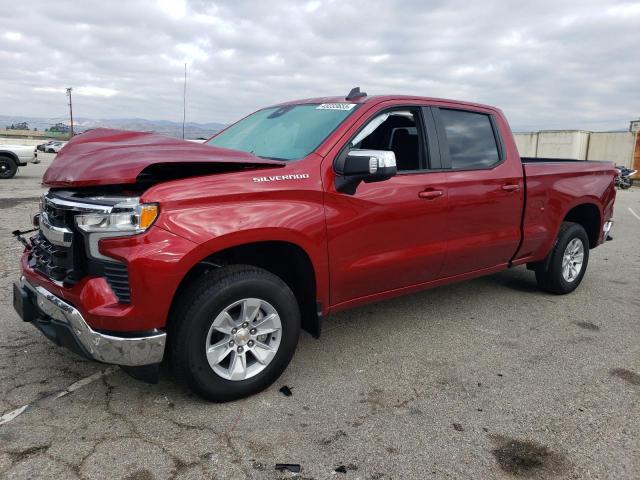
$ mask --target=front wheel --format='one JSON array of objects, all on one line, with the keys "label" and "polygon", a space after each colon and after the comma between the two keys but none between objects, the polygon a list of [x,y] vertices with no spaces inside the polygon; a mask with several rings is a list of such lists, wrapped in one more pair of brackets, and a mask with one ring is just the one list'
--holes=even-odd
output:
[{"label": "front wheel", "polygon": [[223,402],[245,397],[263,390],[276,380],[286,368],[296,350],[300,329],[300,314],[297,301],[291,289],[278,277],[265,270],[250,266],[236,265],[218,269],[199,278],[179,301],[172,314],[170,325],[173,364],[177,372],[196,393],[211,401]]},{"label": "front wheel", "polygon": [[567,294],[576,289],[581,282],[587,269],[589,254],[589,240],[586,232],[581,225],[570,222],[563,222],[555,244],[551,252],[548,267],[544,269],[540,268],[535,271],[538,285],[542,290],[555,294]]}]

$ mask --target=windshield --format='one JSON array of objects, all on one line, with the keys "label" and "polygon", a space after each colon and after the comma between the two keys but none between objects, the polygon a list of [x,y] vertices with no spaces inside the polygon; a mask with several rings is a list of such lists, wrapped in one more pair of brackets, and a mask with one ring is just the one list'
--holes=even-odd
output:
[{"label": "windshield", "polygon": [[248,152],[260,157],[281,160],[296,160],[304,157],[317,148],[339,124],[347,118],[351,112],[355,110],[356,104],[350,103],[334,103],[330,104],[311,104],[289,105],[264,109],[254,113],[228,128],[207,142],[209,145]]}]

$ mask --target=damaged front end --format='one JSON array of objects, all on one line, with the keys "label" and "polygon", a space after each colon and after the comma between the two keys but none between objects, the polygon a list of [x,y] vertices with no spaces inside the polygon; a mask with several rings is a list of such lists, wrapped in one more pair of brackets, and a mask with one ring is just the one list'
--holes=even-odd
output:
[{"label": "damaged front end", "polygon": [[[157,206],[141,206],[135,198],[95,197],[80,199],[71,191],[48,192],[42,197],[40,213],[34,217],[34,230],[12,232],[25,247],[23,258],[23,274],[19,282],[14,282],[14,308],[23,320],[32,324],[53,342],[89,359],[125,367],[144,367],[148,374],[150,366],[157,366],[163,359],[167,333],[158,329],[135,332],[105,331],[93,328],[76,306],[82,305],[85,310],[103,309],[105,314],[110,310],[117,315],[125,312],[131,301],[127,264],[99,253],[98,242],[103,236],[115,237],[141,233],[151,225],[157,214]],[[157,372],[155,376],[147,374],[145,379],[150,382],[157,378]],[[23,235],[37,232],[28,239]]]},{"label": "damaged front end", "polygon": [[34,230],[13,232],[25,248],[21,261],[22,277],[14,286],[14,307],[23,320],[31,323],[52,341],[92,360],[121,366],[134,376],[147,381],[157,380],[158,365],[164,357],[166,338],[165,327],[173,296],[187,272],[189,263],[181,261],[197,247],[194,242],[155,225],[163,205],[141,200],[148,189],[159,183],[184,178],[252,169],[279,168],[284,163],[260,158],[247,153],[217,148],[148,133],[98,129],[73,138],[58,155],[43,177],[43,184],[51,189],[42,197],[40,213],[34,217]]}]

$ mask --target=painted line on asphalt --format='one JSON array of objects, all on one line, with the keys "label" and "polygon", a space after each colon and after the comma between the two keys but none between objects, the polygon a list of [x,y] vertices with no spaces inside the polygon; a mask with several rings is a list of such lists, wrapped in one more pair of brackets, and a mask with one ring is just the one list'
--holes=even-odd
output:
[{"label": "painted line on asphalt", "polygon": [[638,220],[640,221],[640,215],[639,215],[635,212],[629,207],[628,208],[629,212]]},{"label": "painted line on asphalt", "polygon": [[4,424],[9,422],[20,415],[29,408],[29,405],[25,405],[21,407],[5,414],[0,417],[0,425]]},{"label": "painted line on asphalt", "polygon": [[101,378],[112,373],[117,370],[117,367],[113,366],[96,373],[90,376],[73,383],[68,387],[64,390],[54,395],[53,398],[54,400],[62,397],[67,395],[72,392]]},{"label": "painted line on asphalt", "polygon": [[67,395],[77,390],[82,387],[94,382],[99,379],[112,373],[117,370],[117,366],[112,366],[73,383],[63,390],[44,397],[30,404],[25,405],[4,414],[0,418],[0,425],[8,423],[22,414],[29,409],[46,400],[55,400]]}]

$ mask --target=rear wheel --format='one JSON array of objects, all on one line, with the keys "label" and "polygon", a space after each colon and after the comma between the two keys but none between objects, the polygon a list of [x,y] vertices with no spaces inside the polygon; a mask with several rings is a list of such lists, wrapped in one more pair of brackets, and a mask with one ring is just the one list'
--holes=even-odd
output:
[{"label": "rear wheel", "polygon": [[17,171],[18,167],[17,163],[11,158],[6,156],[0,156],[0,179],[9,179],[15,176]]},{"label": "rear wheel", "polygon": [[250,266],[237,265],[218,269],[198,279],[178,303],[172,314],[170,330],[174,368],[195,392],[209,400],[223,402],[245,397],[263,390],[276,380],[286,368],[295,351],[300,331],[300,314],[297,301],[290,288],[278,277],[265,270]]},{"label": "rear wheel", "polygon": [[551,252],[547,270],[540,268],[536,270],[536,279],[539,287],[545,291],[556,294],[566,294],[575,290],[582,280],[586,271],[589,255],[589,241],[585,230],[581,225],[570,222],[563,222],[557,240]]}]

